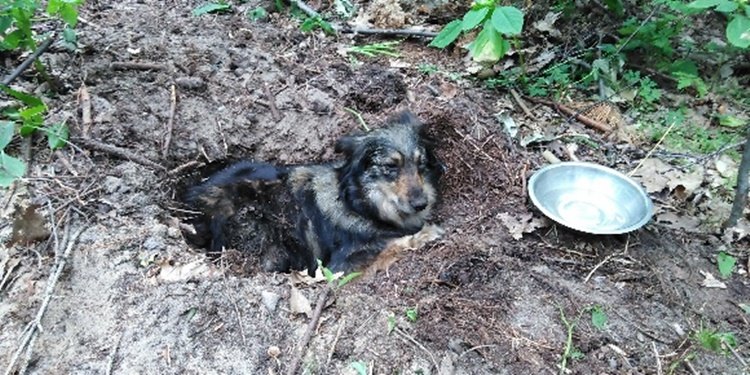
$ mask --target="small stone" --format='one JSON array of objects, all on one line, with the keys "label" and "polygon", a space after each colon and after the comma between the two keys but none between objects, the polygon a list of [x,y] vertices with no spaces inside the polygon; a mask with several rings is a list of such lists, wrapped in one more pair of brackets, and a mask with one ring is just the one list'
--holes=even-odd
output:
[{"label": "small stone", "polygon": [[270,357],[275,358],[277,358],[281,353],[281,351],[279,347],[275,346],[270,346],[267,351],[267,353]]},{"label": "small stone", "polygon": [[180,230],[178,228],[170,227],[167,230],[167,235],[171,238],[179,238],[181,234]]},{"label": "small stone", "polygon": [[261,299],[263,304],[269,312],[274,312],[277,308],[280,297],[278,294],[271,292],[265,291],[261,291]]},{"label": "small stone", "polygon": [[202,90],[206,88],[206,84],[204,80],[198,77],[181,77],[174,79],[177,86],[183,89],[192,90]]},{"label": "small stone", "polygon": [[151,236],[145,240],[143,244],[143,248],[147,250],[160,250],[164,248],[165,244],[164,240],[160,237],[155,236]]}]

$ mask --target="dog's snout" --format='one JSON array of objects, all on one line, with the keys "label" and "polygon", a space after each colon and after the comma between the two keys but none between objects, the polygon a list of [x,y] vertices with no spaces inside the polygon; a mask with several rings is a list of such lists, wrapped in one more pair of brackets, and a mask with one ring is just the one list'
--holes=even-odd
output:
[{"label": "dog's snout", "polygon": [[417,190],[415,191],[411,191],[409,195],[409,203],[413,209],[417,212],[422,211],[428,206],[428,201],[427,197],[422,190]]}]

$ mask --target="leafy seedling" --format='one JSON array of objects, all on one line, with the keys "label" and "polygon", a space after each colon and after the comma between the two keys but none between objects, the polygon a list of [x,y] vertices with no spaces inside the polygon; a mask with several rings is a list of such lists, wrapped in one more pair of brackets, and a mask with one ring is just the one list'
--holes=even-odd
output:
[{"label": "leafy seedling", "polygon": [[406,310],[405,314],[407,318],[408,319],[412,322],[416,322],[418,318],[418,312],[417,308],[410,308]]},{"label": "leafy seedling", "polygon": [[6,154],[4,150],[0,150],[0,187],[8,187],[17,179],[23,176],[26,171],[26,166],[21,160]]},{"label": "leafy seedling", "polygon": [[48,142],[50,149],[55,150],[59,149],[65,146],[69,138],[69,129],[67,125],[63,123],[53,125],[47,130]]},{"label": "leafy seedling", "polygon": [[211,13],[220,13],[227,12],[231,10],[231,5],[223,1],[217,2],[211,2],[200,6],[195,8],[192,12],[193,16],[200,16]]},{"label": "leafy seedling", "polygon": [[324,20],[319,16],[309,17],[304,20],[300,26],[300,30],[304,32],[311,32],[317,29],[322,29],[325,33],[330,35],[335,34],[335,30],[330,23]]},{"label": "leafy seedling", "polygon": [[247,15],[248,19],[254,22],[256,22],[264,19],[267,18],[268,14],[265,8],[261,7],[256,7],[248,12]]},{"label": "leafy seedling", "polygon": [[600,330],[605,330],[608,320],[607,316],[603,310],[602,307],[597,305],[591,309],[591,318],[593,326]]},{"label": "leafy seedling", "polygon": [[707,350],[717,353],[725,354],[729,354],[730,350],[727,347],[734,348],[737,346],[736,340],[734,334],[730,332],[718,332],[711,330],[702,328],[693,336],[700,346]]},{"label": "leafy seedling", "polygon": [[[328,268],[323,266],[321,259],[317,259],[318,266],[321,270],[328,284],[333,285],[334,281],[336,281],[338,277]],[[362,272],[352,272],[352,273],[345,275],[338,280],[336,287],[340,288],[344,286],[358,277],[362,275]]]},{"label": "leafy seedling", "polygon": [[736,263],[736,258],[724,252],[720,252],[717,256],[716,261],[717,259],[717,264],[720,275],[724,278],[728,278],[732,273],[735,267]]},{"label": "leafy seedling", "polygon": [[430,46],[442,49],[453,43],[463,32],[469,32],[481,26],[482,29],[468,47],[474,60],[478,62],[491,63],[499,61],[507,52],[510,48],[510,43],[504,38],[517,36],[521,33],[524,22],[524,13],[516,7],[496,5],[494,0],[478,0],[462,19],[457,19],[449,22],[431,42]]},{"label": "leafy seedling", "polygon": [[382,55],[392,57],[400,57],[400,54],[396,48],[393,47],[400,45],[401,41],[388,41],[390,42],[375,43],[362,46],[354,46],[349,48],[349,52],[363,55],[369,57],[374,57],[378,55]]},{"label": "leafy seedling", "polygon": [[358,375],[367,375],[368,373],[367,365],[365,362],[361,361],[358,361],[351,363],[351,367],[356,371]]}]

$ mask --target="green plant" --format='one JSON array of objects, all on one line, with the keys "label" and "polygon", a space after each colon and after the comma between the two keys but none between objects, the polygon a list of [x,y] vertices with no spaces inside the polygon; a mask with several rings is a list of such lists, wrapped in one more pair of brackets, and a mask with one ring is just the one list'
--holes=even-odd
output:
[{"label": "green plant", "polygon": [[607,316],[603,310],[601,306],[597,305],[590,309],[592,325],[596,328],[600,330],[606,329],[607,322],[608,320]]},{"label": "green plant", "polygon": [[356,371],[358,375],[366,375],[368,374],[368,370],[367,365],[365,362],[359,361],[358,361],[351,363],[351,367]]},{"label": "green plant", "polygon": [[738,48],[747,49],[750,45],[750,7],[746,0],[695,0],[687,5],[688,8],[702,10],[712,9],[723,14],[730,19],[725,31],[728,42]]},{"label": "green plant", "polygon": [[406,316],[408,320],[412,322],[416,322],[418,319],[418,310],[415,306],[415,308],[408,308],[405,313]]},{"label": "green plant", "polygon": [[661,97],[661,91],[655,82],[648,77],[641,77],[640,72],[636,71],[626,70],[623,74],[623,79],[628,85],[636,88],[638,98],[637,103],[651,108]]},{"label": "green plant", "polygon": [[369,57],[373,57],[379,55],[383,55],[391,57],[400,57],[400,54],[396,48],[393,47],[400,45],[401,41],[390,41],[388,42],[376,43],[360,46],[353,46],[349,48],[349,52],[363,55]]},{"label": "green plant", "polygon": [[221,0],[216,2],[210,2],[200,6],[194,8],[192,12],[193,16],[199,16],[211,13],[218,13],[227,12],[231,10],[231,5]]},{"label": "green plant", "polygon": [[735,335],[730,332],[719,332],[701,327],[694,335],[693,339],[703,348],[710,351],[726,355],[730,353],[729,348],[735,348],[737,345]]},{"label": "green plant", "polygon": [[308,17],[304,20],[300,26],[300,30],[304,32],[310,32],[316,29],[321,29],[327,34],[335,34],[335,30],[330,23],[324,20],[319,16],[313,17]]},{"label": "green plant", "polygon": [[329,285],[333,285],[338,278],[338,283],[336,283],[336,288],[340,288],[344,286],[358,277],[362,275],[362,272],[354,272],[344,275],[340,278],[335,274],[328,268],[322,265],[322,261],[318,259],[317,262],[325,278]]},{"label": "green plant", "polygon": [[734,270],[736,263],[736,258],[724,252],[719,252],[716,258],[717,262],[718,269],[720,274],[722,278],[727,278],[731,275]]},{"label": "green plant", "polygon": [[[579,314],[575,320],[569,321],[566,316],[562,307],[563,306],[559,306],[561,320],[566,328],[566,340],[565,347],[561,356],[560,363],[560,374],[567,374],[567,364],[569,359],[576,360],[582,359],[584,355],[580,350],[574,347],[573,342],[573,332],[581,315]],[[584,309],[580,311],[583,313]]]},{"label": "green plant", "polygon": [[481,25],[482,29],[468,47],[474,60],[478,62],[494,63],[500,60],[510,48],[510,43],[504,38],[518,36],[522,31],[524,20],[523,12],[516,7],[495,5],[495,0],[477,0],[472,7],[462,19],[449,22],[431,42],[430,46],[442,49],[454,42],[462,34],[475,29]]},{"label": "green plant", "polygon": [[439,72],[439,68],[436,65],[427,63],[421,63],[418,67],[419,72],[423,74],[430,75]]},{"label": "green plant", "polygon": [[254,22],[264,19],[268,17],[268,14],[265,8],[261,7],[257,7],[253,9],[248,11],[247,14],[248,19],[249,19]]},{"label": "green plant", "polygon": [[396,320],[395,315],[391,314],[387,319],[387,332],[390,334],[396,327]]}]

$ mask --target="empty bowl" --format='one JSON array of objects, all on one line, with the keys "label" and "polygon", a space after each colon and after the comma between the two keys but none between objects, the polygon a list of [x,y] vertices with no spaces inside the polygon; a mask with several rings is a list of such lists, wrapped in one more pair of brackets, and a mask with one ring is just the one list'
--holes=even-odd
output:
[{"label": "empty bowl", "polygon": [[563,162],[556,164],[548,165],[535,172],[529,180],[529,195],[534,205],[549,218],[567,227],[583,232],[594,234],[619,234],[632,231],[645,225],[652,217],[653,203],[643,188],[636,182],[627,176],[613,169],[592,163],[582,162]]}]

